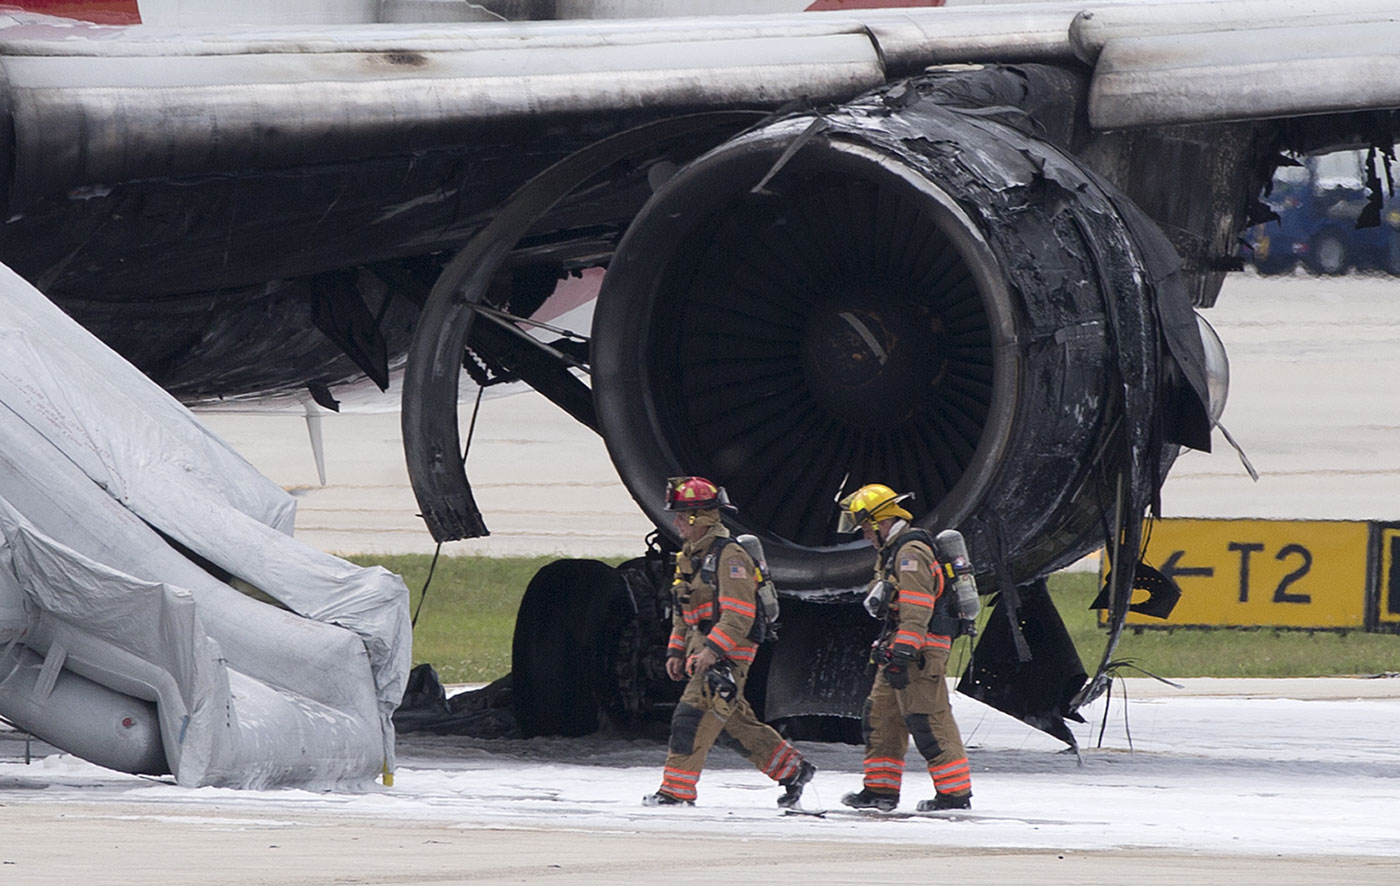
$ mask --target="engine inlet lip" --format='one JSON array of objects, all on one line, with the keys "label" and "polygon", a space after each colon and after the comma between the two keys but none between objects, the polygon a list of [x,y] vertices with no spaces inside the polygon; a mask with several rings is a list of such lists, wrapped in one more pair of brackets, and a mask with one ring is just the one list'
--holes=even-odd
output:
[{"label": "engine inlet lip", "polygon": [[[655,398],[637,393],[658,390],[655,363],[647,356],[654,348],[668,346],[657,331],[658,292],[686,237],[737,200],[751,198],[747,190],[775,164],[806,124],[796,119],[739,138],[692,163],[663,185],[641,212],[619,246],[599,298],[594,327],[594,394],[603,436],[618,472],[636,501],[659,527],[670,525],[660,501],[661,478],[690,470],[670,443],[672,419],[662,414]],[[918,522],[934,529],[955,526],[981,505],[980,492],[989,488],[1012,437],[1021,359],[1017,345],[1018,318],[998,258],[976,222],[934,178],[928,160],[891,139],[875,141],[862,131],[839,131],[811,140],[787,162],[786,170],[853,176],[871,181],[895,179],[951,242],[974,280],[992,342],[992,390],[986,421],[967,467],[941,502],[923,504],[930,509]],[[853,587],[869,576],[870,552],[863,542],[853,541],[829,547],[806,547],[745,525],[742,511],[734,521],[737,531],[757,531],[764,539],[775,577],[787,587]],[[770,184],[781,189],[782,172]]]}]

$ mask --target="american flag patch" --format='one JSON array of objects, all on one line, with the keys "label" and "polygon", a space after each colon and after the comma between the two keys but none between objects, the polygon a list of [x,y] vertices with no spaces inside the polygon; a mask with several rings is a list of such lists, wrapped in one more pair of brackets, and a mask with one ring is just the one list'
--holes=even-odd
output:
[{"label": "american flag patch", "polygon": [[917,571],[918,567],[917,561],[911,557],[902,557],[898,566],[900,571]]},{"label": "american flag patch", "polygon": [[730,578],[747,578],[748,576],[747,570],[740,564],[734,563],[729,566],[729,574]]}]

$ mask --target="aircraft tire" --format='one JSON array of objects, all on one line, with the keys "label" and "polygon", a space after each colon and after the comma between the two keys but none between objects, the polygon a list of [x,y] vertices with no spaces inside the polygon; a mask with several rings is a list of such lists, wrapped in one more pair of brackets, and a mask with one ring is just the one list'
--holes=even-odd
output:
[{"label": "aircraft tire", "polygon": [[517,616],[512,645],[512,705],[524,736],[548,735],[579,736],[596,732],[614,682],[607,677],[605,644],[615,632],[608,629],[619,613],[632,609],[625,581],[615,568],[596,560],[566,559],[546,564],[532,579],[523,596]]}]

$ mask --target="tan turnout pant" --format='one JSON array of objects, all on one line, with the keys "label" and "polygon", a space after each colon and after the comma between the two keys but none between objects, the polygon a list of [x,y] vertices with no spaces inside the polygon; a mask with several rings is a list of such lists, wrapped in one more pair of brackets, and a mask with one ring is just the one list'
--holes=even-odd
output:
[{"label": "tan turnout pant", "polygon": [[936,790],[940,794],[963,796],[971,793],[970,767],[951,708],[946,682],[947,650],[925,646],[916,668],[911,668],[909,686],[897,691],[888,682],[882,668],[877,676],[864,708],[863,729],[865,736],[864,785],[868,790],[889,794],[900,793],[905,756],[910,736],[914,738],[915,746],[925,759]]},{"label": "tan turnout pant", "polygon": [[772,728],[758,720],[743,693],[749,666],[738,663],[731,665],[739,691],[733,702],[726,702],[710,691],[702,672],[691,676],[672,716],[669,752],[666,760],[661,791],[678,799],[692,801],[698,796],[696,786],[709,751],[723,733],[729,738],[720,742],[742,754],[758,769],[778,781],[795,773],[802,759],[801,754]]}]

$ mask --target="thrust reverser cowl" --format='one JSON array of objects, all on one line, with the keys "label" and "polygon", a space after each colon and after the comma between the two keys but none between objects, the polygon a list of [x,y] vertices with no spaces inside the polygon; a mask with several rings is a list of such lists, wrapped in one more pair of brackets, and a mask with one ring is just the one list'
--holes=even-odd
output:
[{"label": "thrust reverser cowl", "polygon": [[[1120,472],[1129,481],[1127,501],[1147,502],[1181,442],[1209,442],[1200,338],[1168,244],[1147,218],[1069,155],[986,115],[950,109],[910,94],[899,108],[876,95],[820,118],[793,116],[741,137],[698,159],[661,187],[631,226],[609,267],[594,321],[593,381],[603,435],[625,484],[659,526],[669,525],[659,497],[665,476],[697,472],[725,485],[739,509],[735,528],[761,536],[777,579],[789,588],[850,587],[869,579],[869,547],[835,533],[838,497],[870,481],[917,493],[913,508],[920,526],[961,529],[981,569],[999,561],[1016,582],[1062,567],[1103,544]],[[978,576],[984,592],[998,586],[997,575]]]}]

